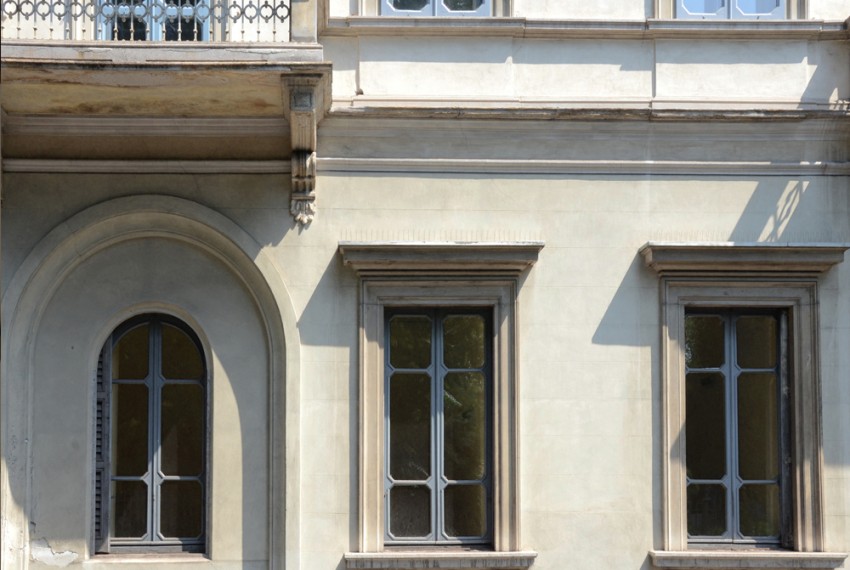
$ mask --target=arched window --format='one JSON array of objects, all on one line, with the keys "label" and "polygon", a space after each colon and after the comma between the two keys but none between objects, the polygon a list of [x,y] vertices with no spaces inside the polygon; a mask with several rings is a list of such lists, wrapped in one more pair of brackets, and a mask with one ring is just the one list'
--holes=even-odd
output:
[{"label": "arched window", "polygon": [[202,349],[197,336],[185,323],[166,315],[148,314],[130,319],[118,327],[104,345],[98,367],[95,442],[94,536],[96,552],[167,550],[201,552],[205,550],[207,471],[207,372]]}]

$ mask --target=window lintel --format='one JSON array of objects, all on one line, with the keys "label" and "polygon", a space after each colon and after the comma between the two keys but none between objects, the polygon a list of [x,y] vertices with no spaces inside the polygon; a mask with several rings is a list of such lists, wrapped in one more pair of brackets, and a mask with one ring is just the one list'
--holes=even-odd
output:
[{"label": "window lintel", "polygon": [[340,242],[338,247],[344,264],[351,267],[361,276],[372,275],[424,274],[440,275],[481,272],[517,275],[529,268],[537,261],[539,252],[544,246],[543,242],[530,241],[526,242]]},{"label": "window lintel", "polygon": [[823,273],[842,261],[845,253],[850,247],[846,244],[745,243],[727,242],[689,242],[685,243],[663,242],[648,242],[639,250],[648,266],[663,276],[667,275],[752,273],[756,274],[813,276]]}]

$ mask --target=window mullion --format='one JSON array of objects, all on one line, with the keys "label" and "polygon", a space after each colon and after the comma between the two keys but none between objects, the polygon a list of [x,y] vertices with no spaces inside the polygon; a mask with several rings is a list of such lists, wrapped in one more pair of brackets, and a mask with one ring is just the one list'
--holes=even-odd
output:
[{"label": "window mullion", "polygon": [[738,462],[738,450],[737,383],[737,379],[739,372],[737,365],[737,354],[734,330],[735,332],[736,321],[733,315],[724,316],[725,326],[724,343],[726,347],[726,360],[724,373],[726,385],[727,424],[727,471],[726,476],[728,483],[727,510],[727,521],[730,538],[734,541],[741,538],[739,530],[739,502],[738,498],[740,485]]},{"label": "window mullion", "polygon": [[161,389],[162,385],[161,376],[161,324],[159,320],[153,320],[151,324],[151,336],[150,359],[152,404],[149,412],[150,422],[151,442],[149,456],[149,461],[151,477],[150,488],[150,502],[149,509],[150,517],[149,532],[152,540],[159,540],[160,487],[162,480],[160,475],[161,413]]},{"label": "window mullion", "polygon": [[433,539],[438,542],[443,539],[444,523],[444,497],[445,491],[444,476],[444,417],[443,384],[445,372],[442,360],[443,348],[443,324],[444,312],[437,310],[433,314],[432,341],[432,369],[433,373],[432,390],[432,414],[433,422],[432,465],[432,527]]}]

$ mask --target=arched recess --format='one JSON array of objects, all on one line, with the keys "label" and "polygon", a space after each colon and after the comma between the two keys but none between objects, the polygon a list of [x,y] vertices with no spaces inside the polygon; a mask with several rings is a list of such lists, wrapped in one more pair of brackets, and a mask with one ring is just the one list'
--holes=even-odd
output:
[{"label": "arched recess", "polygon": [[[286,287],[273,261],[250,235],[225,216],[192,201],[161,195],[144,195],[115,199],[92,206],[60,224],[39,242],[12,278],[2,301],[3,356],[0,380],[0,440],[3,462],[0,474],[3,526],[2,538],[3,570],[26,568],[32,544],[40,544],[41,535],[30,519],[33,507],[42,500],[33,481],[33,382],[37,363],[41,366],[36,346],[52,323],[45,321],[49,307],[67,280],[78,279],[86,264],[108,254],[117,260],[139,244],[160,244],[175,251],[187,252],[221,269],[221,275],[238,282],[251,299],[266,342],[269,415],[267,461],[269,487],[267,552],[271,569],[299,568],[299,377],[300,344],[296,316]],[[191,311],[180,305],[143,299],[111,314],[100,316],[80,326],[80,348],[86,350],[90,370],[94,370],[99,347],[116,324],[132,315],[148,311],[162,311],[193,321]],[[53,554],[64,554],[61,537],[48,547]],[[80,552],[68,552],[68,557],[78,560],[86,556],[87,548]],[[75,449],[77,453],[90,456],[90,449]],[[191,323],[203,329],[203,323]]]}]

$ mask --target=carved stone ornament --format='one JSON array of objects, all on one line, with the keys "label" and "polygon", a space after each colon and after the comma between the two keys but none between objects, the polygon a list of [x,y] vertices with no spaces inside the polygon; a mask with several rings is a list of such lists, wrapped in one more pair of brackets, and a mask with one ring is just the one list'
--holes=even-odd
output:
[{"label": "carved stone ornament", "polygon": [[291,150],[291,187],[292,191],[290,211],[299,226],[305,226],[312,222],[317,211],[315,206],[317,126],[329,107],[331,98],[328,93],[330,87],[329,70],[318,69],[316,70],[285,73],[282,78],[284,97],[284,113],[290,125]]}]

